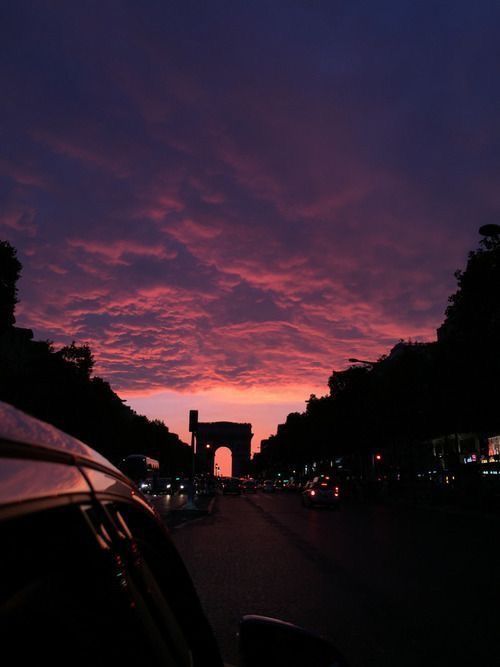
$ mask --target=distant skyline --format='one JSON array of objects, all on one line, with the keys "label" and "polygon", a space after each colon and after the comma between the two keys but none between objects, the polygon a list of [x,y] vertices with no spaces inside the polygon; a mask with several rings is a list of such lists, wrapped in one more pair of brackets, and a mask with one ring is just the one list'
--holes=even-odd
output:
[{"label": "distant skyline", "polygon": [[96,370],[137,412],[162,419],[187,442],[187,410],[197,408],[203,421],[228,420],[253,423],[254,450],[292,410],[302,411],[310,393],[325,394],[332,369],[346,368],[348,357],[373,359],[389,351],[400,339],[433,340],[455,286],[454,271],[465,266],[467,252],[477,246],[479,225],[500,221],[500,41],[500,4],[492,2],[332,1],[221,2],[89,1],[84,3],[2,2],[0,68],[0,237],[13,244],[23,265],[16,324],[32,328],[36,338],[53,340],[56,345],[89,342],[96,358]]}]

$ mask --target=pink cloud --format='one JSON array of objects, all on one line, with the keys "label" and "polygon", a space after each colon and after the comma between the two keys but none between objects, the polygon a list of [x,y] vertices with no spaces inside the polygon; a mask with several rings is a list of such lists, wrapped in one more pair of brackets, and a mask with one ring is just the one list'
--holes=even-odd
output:
[{"label": "pink cloud", "polygon": [[138,256],[155,258],[161,260],[167,260],[174,259],[177,255],[176,250],[168,250],[164,244],[159,244],[149,245],[140,241],[134,240],[117,239],[110,242],[97,240],[69,238],[66,243],[71,247],[92,255],[97,255],[111,265],[127,265],[133,262],[133,257]]},{"label": "pink cloud", "polygon": [[37,230],[36,219],[36,210],[32,207],[28,207],[11,203],[5,206],[2,210],[0,206],[0,227],[4,227],[8,230],[14,230],[25,234],[29,236],[34,236]]}]

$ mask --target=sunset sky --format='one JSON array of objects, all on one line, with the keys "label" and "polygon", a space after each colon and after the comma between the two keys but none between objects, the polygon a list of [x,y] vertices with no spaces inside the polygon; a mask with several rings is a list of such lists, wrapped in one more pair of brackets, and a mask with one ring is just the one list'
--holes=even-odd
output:
[{"label": "sunset sky", "polygon": [[331,370],[347,367],[347,357],[378,358],[401,339],[433,340],[455,282],[453,272],[465,264],[467,252],[477,245],[479,225],[500,220],[500,2],[334,1],[183,0],[47,2],[2,1],[0,11],[0,237],[15,245],[23,267],[16,324],[34,329],[35,339],[52,339],[56,345],[89,342],[96,357],[96,370],[137,412],[161,419],[187,441],[188,409],[199,408],[201,420],[252,421],[255,447],[293,410],[303,410],[310,393],[325,394]]}]

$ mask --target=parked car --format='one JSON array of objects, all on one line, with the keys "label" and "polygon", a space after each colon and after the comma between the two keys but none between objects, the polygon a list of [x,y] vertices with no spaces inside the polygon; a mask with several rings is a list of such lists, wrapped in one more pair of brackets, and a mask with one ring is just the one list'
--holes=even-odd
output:
[{"label": "parked car", "polygon": [[302,503],[307,507],[312,507],[322,505],[337,508],[340,506],[340,487],[338,481],[328,478],[326,479],[319,479],[307,484],[302,494]]},{"label": "parked car", "polygon": [[[15,656],[15,665],[49,664],[53,667],[72,665],[154,665],[160,667],[224,667],[221,655],[190,578],[161,519],[133,482],[98,453],[74,438],[7,405],[0,402],[0,616],[3,654]],[[344,666],[341,656],[329,643],[290,624],[257,616],[244,616],[239,627],[240,659],[244,667],[268,667],[281,665]]]},{"label": "parked car", "polygon": [[262,487],[262,491],[268,493],[274,493],[276,489],[275,484],[273,480],[267,479],[269,480],[264,480],[263,486]]}]

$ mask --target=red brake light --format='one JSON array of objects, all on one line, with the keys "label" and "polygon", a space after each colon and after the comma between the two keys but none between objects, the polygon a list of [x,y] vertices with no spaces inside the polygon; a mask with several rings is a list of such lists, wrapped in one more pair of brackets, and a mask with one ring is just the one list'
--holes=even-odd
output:
[{"label": "red brake light", "polygon": [[311,490],[310,493],[311,496],[314,496],[315,495],[315,491],[313,490]]}]

